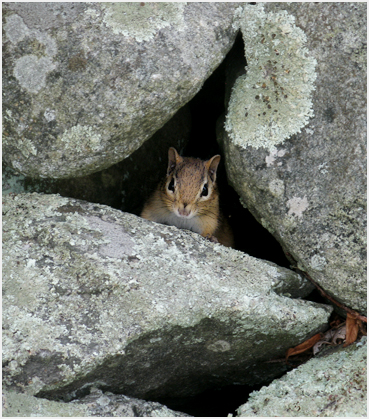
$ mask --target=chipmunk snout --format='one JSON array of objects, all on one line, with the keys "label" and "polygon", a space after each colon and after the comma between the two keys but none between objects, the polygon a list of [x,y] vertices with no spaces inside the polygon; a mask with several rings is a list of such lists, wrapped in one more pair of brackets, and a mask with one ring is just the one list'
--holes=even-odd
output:
[{"label": "chipmunk snout", "polygon": [[188,203],[184,203],[178,207],[176,212],[178,216],[188,218],[192,216],[193,216],[193,212],[191,208],[191,205],[186,204]]}]

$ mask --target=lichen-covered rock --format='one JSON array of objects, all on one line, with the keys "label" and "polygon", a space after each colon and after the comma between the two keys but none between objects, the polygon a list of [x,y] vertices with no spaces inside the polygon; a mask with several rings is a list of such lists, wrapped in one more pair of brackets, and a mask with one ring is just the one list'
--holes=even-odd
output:
[{"label": "lichen-covered rock", "polygon": [[35,177],[67,178],[86,175],[106,168],[126,158],[168,121],[172,115],[198,92],[206,79],[221,62],[233,43],[237,30],[232,24],[234,12],[239,3],[129,3],[5,3],[3,7],[4,28],[3,59],[3,157],[8,165],[24,175]]},{"label": "lichen-covered rock", "polygon": [[108,207],[53,195],[34,194],[7,195],[3,200],[3,385],[8,389],[57,400],[74,398],[77,390],[96,386],[115,393],[153,400],[159,397],[178,397],[196,394],[210,386],[220,384],[265,382],[286,370],[284,365],[263,363],[268,359],[284,355],[286,349],[299,343],[325,327],[332,307],[290,298],[304,296],[310,288],[302,277],[289,270],[208,241],[195,233],[157,224]]},{"label": "lichen-covered rock", "polygon": [[[306,34],[306,46],[311,56],[317,59],[315,89],[312,96],[314,116],[302,131],[274,147],[272,142],[264,147],[257,148],[249,144],[245,149],[236,144],[224,130],[217,135],[224,147],[226,166],[230,182],[240,196],[243,203],[264,226],[273,234],[283,247],[297,262],[300,269],[305,271],[338,301],[354,309],[365,312],[367,304],[366,279],[366,3],[269,3],[264,5],[266,12],[279,13],[284,10],[295,17],[295,24]],[[252,48],[259,52],[260,45],[246,46],[246,50]]]},{"label": "lichen-covered rock", "polygon": [[247,75],[240,76],[235,82],[230,100],[225,127],[235,144],[245,148],[249,145],[256,148],[262,147],[270,148],[282,142],[305,126],[309,119],[313,115],[312,108],[311,94],[314,89],[316,59],[310,56],[306,46],[306,34],[295,25],[293,16],[288,14],[285,10],[266,13],[261,2],[238,10],[239,21],[244,41],[247,60]]},{"label": "lichen-covered rock", "polygon": [[132,398],[122,395],[115,395],[109,392],[105,393],[97,389],[93,388],[88,396],[73,401],[72,404],[87,406],[88,410],[92,416],[135,417],[173,417],[189,417],[191,416],[181,412],[174,411],[159,403]]},{"label": "lichen-covered rock", "polygon": [[367,341],[365,336],[361,341],[346,348],[342,348],[337,352],[328,354],[312,359],[305,364],[290,372],[281,378],[273,381],[270,385],[252,393],[247,403],[237,409],[238,417],[356,417],[367,417]]},{"label": "lichen-covered rock", "polygon": [[2,417],[88,417],[92,416],[117,417],[189,417],[186,414],[168,409],[167,407],[155,402],[149,402],[121,395],[114,395],[110,393],[105,393],[96,389],[92,389],[91,394],[83,398],[74,400],[69,403],[58,402],[35,397],[30,395],[4,391],[3,394],[3,402]]}]

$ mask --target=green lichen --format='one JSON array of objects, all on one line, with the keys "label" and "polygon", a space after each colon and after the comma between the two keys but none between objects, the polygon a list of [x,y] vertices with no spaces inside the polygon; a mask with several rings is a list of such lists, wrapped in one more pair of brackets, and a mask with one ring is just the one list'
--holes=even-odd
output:
[{"label": "green lichen", "polygon": [[153,35],[161,29],[173,25],[178,28],[184,26],[183,15],[183,9],[186,3],[169,3],[165,2],[161,3],[133,2],[120,2],[116,3],[105,3],[101,6],[105,8],[105,13],[104,22],[112,29],[114,33],[120,33],[126,36],[134,37],[138,42],[147,41],[153,38]]},{"label": "green lichen", "polygon": [[303,31],[294,24],[294,17],[283,11],[276,13],[272,12],[266,13],[261,4],[245,6],[244,11],[240,14],[240,25],[245,45],[245,53],[247,61],[247,74],[238,78],[234,86],[231,97],[225,127],[235,143],[243,147],[250,146],[255,148],[264,147],[270,149],[301,130],[313,115],[311,95],[314,88],[316,59],[309,57],[309,52],[305,46],[306,37]]},{"label": "green lichen", "polygon": [[90,126],[86,126],[78,124],[78,125],[72,127],[64,132],[60,139],[63,143],[64,149],[72,149],[79,153],[82,153],[86,151],[92,151],[96,152],[102,149],[102,136],[97,132]]},{"label": "green lichen", "polygon": [[270,385],[250,394],[249,401],[237,409],[238,417],[327,417],[366,417],[367,383],[367,341],[365,336],[361,341],[346,348],[340,348],[337,352],[327,355],[313,358],[306,363],[289,372],[280,379],[273,381]]}]

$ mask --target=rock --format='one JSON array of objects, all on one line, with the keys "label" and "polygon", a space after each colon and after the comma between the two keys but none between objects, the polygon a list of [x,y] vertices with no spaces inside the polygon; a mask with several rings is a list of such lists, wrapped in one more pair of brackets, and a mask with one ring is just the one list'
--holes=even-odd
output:
[{"label": "rock", "polygon": [[310,285],[296,273],[204,239],[198,234],[168,226],[160,225],[108,207],[58,196],[34,194],[6,195],[3,200],[3,272],[3,371],[4,389],[50,399],[68,401],[75,398],[81,389],[86,393],[91,386],[115,393],[151,400],[160,398],[191,396],[213,386],[240,383],[266,382],[287,369],[284,365],[265,363],[269,358],[284,356],[286,349],[325,329],[332,307],[288,297],[302,297],[310,291]]},{"label": "rock", "polygon": [[120,395],[114,395],[110,393],[104,393],[97,389],[93,389],[90,395],[69,403],[56,402],[43,399],[28,395],[5,391],[3,394],[3,410],[2,412],[4,417],[17,417],[21,416],[30,417],[82,417],[99,416],[122,417],[188,417],[189,415],[171,410],[161,404],[154,402],[149,402]]},{"label": "rock", "polygon": [[244,41],[247,60],[247,75],[241,75],[235,82],[229,103],[225,127],[234,143],[243,147],[249,146],[269,148],[282,142],[305,126],[312,113],[311,94],[314,88],[316,60],[308,54],[306,47],[306,37],[303,31],[294,24],[294,17],[283,11],[276,13],[265,11],[262,3],[247,6],[244,11],[239,13],[241,30]]},{"label": "rock", "polygon": [[[280,43],[286,37],[286,44],[303,31],[306,37],[305,55],[317,59],[315,89],[312,94],[314,116],[301,131],[280,143],[274,141],[251,144],[251,134],[244,125],[237,127],[237,136],[244,129],[245,145],[235,144],[231,134],[219,129],[218,137],[223,145],[228,176],[231,184],[240,196],[242,202],[262,225],[268,229],[297,263],[299,268],[305,271],[331,295],[338,301],[360,312],[365,312],[367,305],[366,278],[366,73],[366,5],[361,3],[269,3],[264,5],[268,17],[259,31],[268,35],[263,41],[273,44],[273,33],[277,32]],[[280,70],[291,70],[288,76],[297,77],[295,63],[290,67],[292,58],[288,54],[277,56],[272,47],[271,52],[279,72],[269,71],[267,66],[260,71],[260,79],[266,81],[266,86],[253,89],[255,93],[268,109],[269,102],[266,98],[276,94],[274,80],[278,85],[280,91],[284,84]],[[262,44],[245,44],[246,54],[265,54]],[[245,19],[248,19],[248,10],[259,6],[246,6]],[[293,17],[298,28],[297,35],[291,21]],[[284,108],[275,102],[276,109],[279,113]],[[240,83],[238,78],[232,96]],[[236,119],[228,115],[234,125]],[[296,111],[301,106],[297,100]],[[267,30],[272,23],[273,31]]]},{"label": "rock", "polygon": [[9,166],[3,165],[3,175],[2,190],[3,194],[28,192],[55,193],[65,196],[111,206],[132,213],[139,214],[142,209],[143,203],[153,191],[161,178],[165,175],[167,166],[167,154],[169,147],[173,146],[179,150],[183,149],[189,138],[191,126],[191,116],[187,105],[182,108],[160,129],[137,150],[124,160],[104,170],[86,176],[68,179],[43,179],[27,177],[17,174]]},{"label": "rock", "polygon": [[198,92],[207,78],[221,62],[232,45],[238,29],[233,24],[234,12],[240,3],[34,3],[9,3],[4,4],[3,85],[3,157],[8,165],[23,175],[44,178],[68,178],[87,175],[109,167],[127,157],[138,148],[160,128],[186,103]]},{"label": "rock", "polygon": [[361,341],[346,348],[341,347],[339,351],[315,358],[289,372],[281,378],[273,381],[270,385],[252,393],[247,403],[241,406],[237,411],[237,417],[269,417],[273,416],[282,417],[367,417],[367,340],[365,336]]},{"label": "rock", "polygon": [[29,417],[33,416],[38,417],[78,417],[85,416],[86,408],[85,406],[76,405],[71,403],[62,403],[39,398],[27,394],[23,394],[5,391],[3,389],[2,400],[2,417]]},{"label": "rock", "polygon": [[143,400],[132,398],[122,395],[115,395],[111,393],[104,393],[97,389],[92,389],[91,394],[71,403],[76,404],[87,405],[93,416],[103,416],[130,417],[134,416],[145,417],[149,416],[152,417],[190,417],[190,415],[169,409],[165,406],[156,402],[148,402]]}]

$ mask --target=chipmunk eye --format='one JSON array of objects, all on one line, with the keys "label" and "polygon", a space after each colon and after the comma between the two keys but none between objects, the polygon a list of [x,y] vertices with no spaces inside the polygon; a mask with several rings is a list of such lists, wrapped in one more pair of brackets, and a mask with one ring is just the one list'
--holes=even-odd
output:
[{"label": "chipmunk eye", "polygon": [[203,189],[201,193],[201,196],[207,196],[208,194],[208,185],[206,182],[203,187]]},{"label": "chipmunk eye", "polygon": [[168,186],[168,190],[171,190],[169,191],[174,192],[174,178],[172,178]]}]

